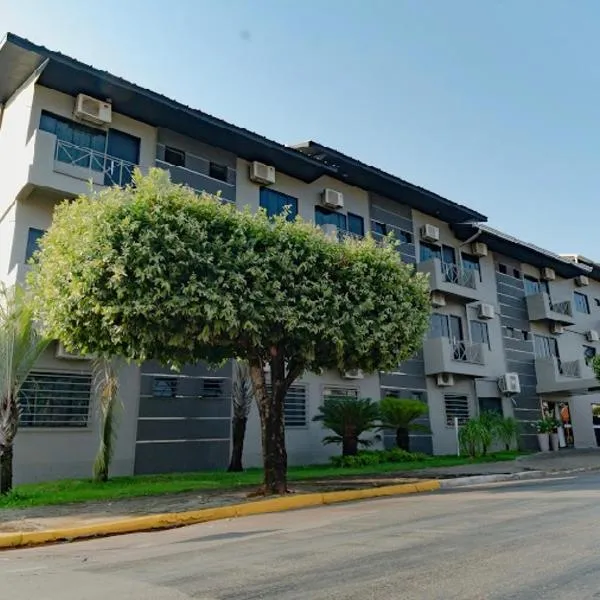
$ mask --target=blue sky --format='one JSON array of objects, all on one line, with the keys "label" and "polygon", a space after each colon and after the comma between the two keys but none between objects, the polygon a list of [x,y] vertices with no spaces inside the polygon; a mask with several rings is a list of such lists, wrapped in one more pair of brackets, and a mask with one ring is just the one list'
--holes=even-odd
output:
[{"label": "blue sky", "polygon": [[71,0],[43,0],[0,0],[0,28],[9,30],[286,144],[313,138],[487,214],[491,225],[557,252],[577,252],[600,260],[596,242],[598,214],[600,119],[600,35],[600,4],[595,0],[451,0],[175,0],[169,3],[150,0],[104,0],[94,3]]}]

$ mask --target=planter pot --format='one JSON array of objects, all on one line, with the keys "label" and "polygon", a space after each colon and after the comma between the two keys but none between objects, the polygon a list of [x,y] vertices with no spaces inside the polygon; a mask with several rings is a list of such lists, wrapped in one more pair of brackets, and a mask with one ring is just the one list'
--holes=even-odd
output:
[{"label": "planter pot", "polygon": [[550,436],[550,446],[553,452],[554,451],[558,451],[560,447],[559,442],[559,434],[557,433],[551,433]]},{"label": "planter pot", "polygon": [[541,452],[549,452],[550,448],[549,435],[548,433],[538,433],[537,435],[539,447]]}]

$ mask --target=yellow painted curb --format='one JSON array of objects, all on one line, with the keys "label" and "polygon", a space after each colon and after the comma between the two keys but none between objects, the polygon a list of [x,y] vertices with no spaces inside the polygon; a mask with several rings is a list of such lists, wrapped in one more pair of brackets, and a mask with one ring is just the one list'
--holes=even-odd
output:
[{"label": "yellow painted curb", "polygon": [[0,534],[0,549],[5,549],[46,544],[55,542],[140,532],[178,527],[223,519],[284,511],[365,499],[439,490],[441,485],[437,479],[413,483],[343,491],[294,495],[250,502],[241,504],[175,513],[169,513],[127,518],[114,521],[74,527],[49,530]]}]

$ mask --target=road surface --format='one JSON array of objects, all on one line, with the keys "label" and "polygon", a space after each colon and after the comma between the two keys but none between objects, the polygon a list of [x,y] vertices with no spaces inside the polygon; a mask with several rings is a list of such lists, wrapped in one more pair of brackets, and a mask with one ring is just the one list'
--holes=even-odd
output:
[{"label": "road surface", "polygon": [[600,474],[499,485],[369,501],[210,523],[170,531],[132,535],[0,553],[0,598],[14,600],[267,600],[398,600],[506,599],[582,600],[600,598]]}]

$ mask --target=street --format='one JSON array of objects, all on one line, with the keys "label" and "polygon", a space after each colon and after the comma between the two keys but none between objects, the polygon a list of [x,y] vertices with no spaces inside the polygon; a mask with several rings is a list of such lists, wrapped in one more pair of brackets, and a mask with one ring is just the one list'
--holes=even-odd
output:
[{"label": "street", "polygon": [[184,599],[217,600],[432,599],[559,599],[580,600],[600,598],[600,536],[597,524],[600,513],[600,473],[463,489],[457,491],[407,496],[215,522],[169,531],[133,535],[0,553],[0,597],[15,600],[177,600]]}]

